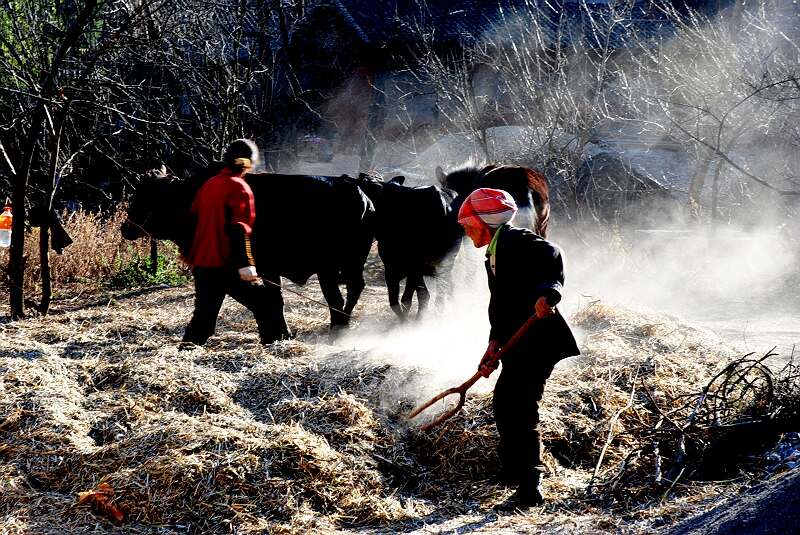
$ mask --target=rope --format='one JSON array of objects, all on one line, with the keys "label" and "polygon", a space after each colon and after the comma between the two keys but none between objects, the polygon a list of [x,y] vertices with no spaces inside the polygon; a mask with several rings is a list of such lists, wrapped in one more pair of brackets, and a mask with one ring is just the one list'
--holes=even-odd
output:
[{"label": "rope", "polygon": [[352,318],[352,315],[345,312],[335,307],[333,307],[328,304],[308,296],[298,291],[287,288],[282,286],[281,284],[267,279],[259,278],[259,280],[262,284],[267,283],[277,287],[282,290],[287,291],[309,301],[323,306],[329,308],[334,311],[342,314],[348,317],[348,318]]}]

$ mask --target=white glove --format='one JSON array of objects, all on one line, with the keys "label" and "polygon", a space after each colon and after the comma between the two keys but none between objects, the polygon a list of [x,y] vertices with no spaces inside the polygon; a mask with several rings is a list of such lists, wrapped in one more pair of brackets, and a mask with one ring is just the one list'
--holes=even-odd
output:
[{"label": "white glove", "polygon": [[248,266],[244,267],[238,269],[238,273],[240,277],[243,281],[251,282],[258,279],[258,275],[255,266]]}]

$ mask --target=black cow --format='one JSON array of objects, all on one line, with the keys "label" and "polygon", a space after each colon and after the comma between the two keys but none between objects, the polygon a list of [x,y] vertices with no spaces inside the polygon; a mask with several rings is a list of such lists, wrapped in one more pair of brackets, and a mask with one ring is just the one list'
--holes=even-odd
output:
[{"label": "black cow", "polygon": [[[323,294],[330,308],[331,328],[346,326],[364,287],[363,268],[373,240],[375,212],[372,202],[357,186],[353,179],[346,180],[339,177],[250,173],[244,176],[255,196],[256,218],[251,241],[258,272],[263,279],[279,285],[281,276],[301,285],[306,283],[312,274],[317,274]],[[171,240],[187,251],[194,233],[190,210],[195,194],[203,183],[221,169],[221,164],[213,166],[193,179],[182,180],[157,173],[142,182],[137,190],[122,229],[125,239],[136,239],[145,235],[158,239]],[[345,302],[339,288],[339,282],[346,284],[347,298]]]},{"label": "black cow", "polygon": [[491,164],[483,166],[474,166],[468,165],[446,173],[439,166],[435,170],[437,178],[442,186],[458,193],[452,208],[457,212],[463,202],[472,191],[479,188],[489,188],[505,190],[513,197],[519,209],[515,222],[534,231],[542,237],[546,237],[550,214],[548,181],[544,175],[532,169],[520,166]]},{"label": "black cow", "polygon": [[[423,276],[436,276],[437,295],[441,296],[449,291],[449,274],[453,266],[463,232],[450,206],[455,197],[435,186],[413,187],[403,185],[404,177],[396,177],[386,182],[372,175],[360,174],[357,183],[374,202],[376,213],[375,235],[378,245],[378,251],[384,266],[390,306],[401,320],[406,319],[416,291],[418,302],[418,315],[423,313],[428,305],[430,295]],[[400,300],[400,282],[406,278],[405,288]]]}]

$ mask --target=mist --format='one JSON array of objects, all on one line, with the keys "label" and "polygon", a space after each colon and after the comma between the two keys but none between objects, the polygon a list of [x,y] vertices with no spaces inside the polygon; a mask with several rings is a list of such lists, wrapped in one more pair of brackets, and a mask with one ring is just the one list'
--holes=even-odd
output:
[{"label": "mist", "polygon": [[[412,132],[406,139],[370,130],[375,143],[371,169],[386,176],[405,175],[410,186],[434,184],[434,168],[492,161],[523,164],[546,170],[551,183],[553,218],[549,239],[561,248],[565,259],[566,286],[560,309],[566,318],[594,300],[643,312],[669,315],[712,332],[741,351],[765,353],[774,346],[787,359],[800,339],[800,311],[798,307],[798,197],[779,193],[796,186],[800,170],[796,142],[797,108],[774,88],[749,98],[767,72],[770,84],[797,64],[800,50],[787,36],[797,31],[797,22],[764,3],[761,10],[721,14],[715,20],[686,19],[658,49],[658,56],[644,45],[631,44],[624,57],[594,58],[587,49],[576,46],[564,54],[569,71],[542,74],[540,53],[528,47],[536,39],[523,39],[525,46],[505,47],[523,32],[536,32],[536,14],[513,13],[487,33],[472,53],[491,66],[505,97],[507,125],[474,129],[477,113],[490,113],[465,100],[473,95],[458,84],[465,78],[435,62],[423,63],[419,72],[382,86],[397,123]],[[455,266],[455,295],[442,307],[432,306],[427,316],[411,322],[377,325],[370,319],[338,341],[338,346],[366,351],[371,357],[403,367],[426,369],[426,379],[412,389],[420,400],[438,388],[458,384],[473,374],[488,341],[488,293],[483,265],[484,253],[465,240]],[[669,200],[629,199],[623,191],[611,217],[604,217],[569,200],[580,187],[581,164],[598,153],[610,154],[667,192]],[[399,96],[433,89],[449,96],[441,103],[446,120],[441,132],[413,130],[422,105]],[[330,164],[303,163],[292,171],[331,174],[359,172],[358,152],[342,147]],[[638,143],[634,148],[592,138],[591,133],[607,124],[620,125],[617,133]],[[590,90],[600,68],[613,69],[618,82],[611,93],[598,96]],[[685,110],[698,101],[704,105],[702,112],[687,120]],[[541,85],[531,85],[521,72],[540,75]],[[344,93],[335,102],[359,106]],[[490,389],[495,378],[476,384],[476,389]],[[663,95],[686,104],[679,109]],[[663,150],[666,138],[674,145]],[[669,217],[651,217],[656,211]],[[598,191],[608,185],[594,184]]]}]

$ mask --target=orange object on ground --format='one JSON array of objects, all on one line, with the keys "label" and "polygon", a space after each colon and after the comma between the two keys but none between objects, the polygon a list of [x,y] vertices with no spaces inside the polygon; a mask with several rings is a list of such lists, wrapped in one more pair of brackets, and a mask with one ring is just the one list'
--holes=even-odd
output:
[{"label": "orange object on ground", "polygon": [[124,519],[124,512],[112,502],[115,493],[112,487],[108,483],[102,482],[94,490],[79,493],[77,503],[82,504],[86,503],[92,505],[96,510],[112,519],[118,523]]}]

